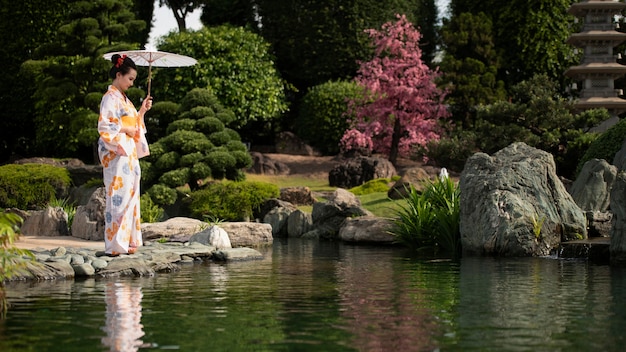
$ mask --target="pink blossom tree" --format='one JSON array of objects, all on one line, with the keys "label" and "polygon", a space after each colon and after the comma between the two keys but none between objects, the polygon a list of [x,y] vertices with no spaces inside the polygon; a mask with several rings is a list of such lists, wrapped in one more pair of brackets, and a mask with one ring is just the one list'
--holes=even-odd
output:
[{"label": "pink blossom tree", "polygon": [[370,96],[367,103],[352,101],[351,105],[355,116],[351,123],[352,129],[346,132],[341,142],[342,151],[348,151],[370,145],[373,151],[387,155],[390,161],[395,164],[398,156],[408,157],[414,145],[425,145],[428,141],[439,139],[439,119],[446,118],[450,115],[443,103],[445,92],[436,86],[435,80],[439,75],[438,70],[432,70],[421,60],[422,52],[419,46],[420,32],[402,15],[397,15],[398,21],[394,23],[390,22],[384,24],[381,31],[370,29],[366,31],[372,39],[375,47],[375,57],[370,61],[361,63],[356,79],[361,84],[366,87]]}]

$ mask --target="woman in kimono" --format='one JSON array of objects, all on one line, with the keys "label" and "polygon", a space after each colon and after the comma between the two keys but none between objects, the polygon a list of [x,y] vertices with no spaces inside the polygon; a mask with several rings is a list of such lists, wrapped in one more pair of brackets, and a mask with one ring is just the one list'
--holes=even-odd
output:
[{"label": "woman in kimono", "polygon": [[139,112],[125,94],[128,89],[132,87],[137,76],[136,64],[128,56],[115,54],[111,60],[113,65],[109,73],[112,83],[102,98],[98,123],[98,130],[100,137],[98,143],[98,152],[100,161],[103,166],[103,177],[106,191],[105,228],[105,253],[114,256],[121,254],[133,254],[143,244],[142,239],[140,217],[140,182],[141,172],[139,162],[139,158],[149,155],[148,145],[145,136],[146,130],[144,120],[144,114],[152,107],[152,101],[150,95],[143,101]]}]

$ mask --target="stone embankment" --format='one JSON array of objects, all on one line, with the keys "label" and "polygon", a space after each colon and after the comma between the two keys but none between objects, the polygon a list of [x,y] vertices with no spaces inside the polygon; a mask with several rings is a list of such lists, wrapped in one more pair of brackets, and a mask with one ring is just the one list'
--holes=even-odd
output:
[{"label": "stone embankment", "polygon": [[108,256],[103,251],[86,248],[72,248],[58,247],[50,250],[40,249],[31,250],[36,260],[24,259],[27,263],[26,270],[11,279],[15,281],[20,280],[41,280],[68,279],[82,277],[97,277],[152,276],[160,272],[168,272],[177,271],[180,264],[208,261],[224,262],[246,260],[256,260],[264,258],[262,253],[255,249],[243,247],[218,249],[217,247],[194,242],[178,243],[173,242],[169,243],[147,242],[144,246],[140,247],[136,253],[131,255]]}]

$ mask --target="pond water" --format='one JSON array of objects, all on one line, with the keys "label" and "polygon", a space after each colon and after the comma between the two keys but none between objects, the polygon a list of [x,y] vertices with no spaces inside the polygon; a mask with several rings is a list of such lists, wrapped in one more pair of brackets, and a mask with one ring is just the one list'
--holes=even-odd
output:
[{"label": "pond water", "polygon": [[277,240],[272,247],[264,249],[265,260],[224,264],[200,263],[183,266],[180,271],[147,278],[100,279],[8,284],[7,292],[11,307],[5,320],[0,320],[0,351],[126,351],[151,350],[218,351],[622,351],[626,340],[626,270],[579,261],[550,258],[463,258],[460,263],[414,258],[401,248],[355,246],[329,242]]}]

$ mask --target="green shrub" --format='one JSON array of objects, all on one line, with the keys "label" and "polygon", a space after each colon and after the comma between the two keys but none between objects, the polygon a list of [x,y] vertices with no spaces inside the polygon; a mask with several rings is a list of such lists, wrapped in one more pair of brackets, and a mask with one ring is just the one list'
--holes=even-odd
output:
[{"label": "green shrub", "polygon": [[214,148],[215,146],[205,137],[193,139],[186,141],[180,146],[180,150],[185,154],[197,152],[205,152]]},{"label": "green shrub", "polygon": [[174,132],[159,140],[160,144],[161,142],[167,150],[179,150],[187,141],[199,139],[206,139],[206,137],[203,133],[195,131],[180,130]]},{"label": "green shrub", "polygon": [[472,132],[460,131],[456,135],[441,139],[436,141],[434,140],[429,141],[425,146],[416,146],[414,153],[414,158],[418,160],[427,160],[428,164],[447,168],[454,171],[460,172],[463,170],[466,160],[477,151],[475,140],[475,134]]},{"label": "green shrub", "polygon": [[174,121],[167,126],[166,130],[166,134],[170,134],[176,131],[193,131],[195,130],[197,121],[192,119],[186,118],[185,119],[181,119]]},{"label": "green shrub", "polygon": [[410,188],[408,194],[405,198],[406,205],[401,205],[396,212],[397,217],[391,232],[396,238],[398,242],[410,248],[419,250],[427,248],[432,248],[450,254],[454,259],[458,259],[461,253],[460,232],[459,228],[460,220],[460,187],[451,179],[447,177],[443,179],[439,178],[433,182],[428,182],[424,190],[421,194],[416,191],[414,187]]},{"label": "green shrub", "polygon": [[241,141],[241,137],[238,132],[234,130],[229,128],[225,128],[224,131],[229,135],[231,140],[236,141]]},{"label": "green shrub", "polygon": [[209,135],[212,133],[223,131],[225,127],[222,121],[215,117],[206,117],[197,121],[196,128],[201,132],[207,135]]},{"label": "green shrub", "polygon": [[214,94],[210,90],[206,89],[198,88],[194,88],[185,95],[181,102],[180,109],[181,112],[190,111],[194,108],[199,107],[210,107],[216,105],[220,105],[218,100]]},{"label": "green shrub", "polygon": [[[151,162],[148,161],[144,158],[139,160],[141,172],[141,188],[148,184],[151,184],[157,180],[161,173],[157,173],[156,169]],[[103,182],[101,179],[101,183]]]},{"label": "green shrub", "polygon": [[146,127],[149,132],[151,139],[157,140],[165,136],[165,131],[168,125],[178,117],[177,112],[179,109],[179,104],[169,101],[160,101],[155,103],[145,116],[145,121]]},{"label": "green shrub", "polygon": [[175,203],[177,199],[177,191],[164,185],[160,184],[155,184],[149,188],[146,192],[150,197],[154,203],[160,206],[164,206],[171,205]]},{"label": "green shrub", "polygon": [[231,154],[235,159],[236,163],[235,164],[235,168],[238,169],[246,169],[252,166],[252,159],[250,155],[247,151],[235,150],[237,151],[232,151]]},{"label": "green shrub", "polygon": [[231,139],[230,135],[225,131],[221,131],[219,132],[215,132],[209,135],[208,138],[215,146],[222,146],[227,144]]},{"label": "green shrub", "polygon": [[140,196],[141,221],[145,223],[152,223],[161,221],[164,213],[164,210],[152,201],[151,197],[147,193]]},{"label": "green shrub", "polygon": [[174,170],[168,171],[162,174],[159,178],[159,183],[160,183],[169,187],[174,188],[180,187],[185,185],[189,183],[190,179],[190,168],[180,168]]},{"label": "green shrub", "polygon": [[197,163],[201,161],[204,157],[203,153],[199,152],[196,152],[188,154],[182,156],[180,160],[180,166],[185,167],[190,167]]},{"label": "green shrub", "polygon": [[34,209],[45,207],[48,203],[56,198],[66,198],[69,194],[69,190],[71,183],[71,179],[69,173],[65,168],[42,164],[9,164],[0,167],[0,207],[5,208]]},{"label": "green shrub", "polygon": [[240,151],[248,153],[247,152],[247,148],[245,144],[241,143],[241,141],[237,140],[230,140],[226,145],[227,150],[234,152],[235,151]]},{"label": "green shrub", "polygon": [[337,81],[335,82],[327,82],[317,86],[310,88],[303,98],[295,124],[296,133],[301,138],[305,140],[325,154],[332,155],[339,153],[339,142],[344,133],[349,127],[349,116],[345,116],[348,111],[348,100],[357,99],[364,95],[363,88],[354,82]]},{"label": "green shrub", "polygon": [[386,178],[381,178],[368,181],[363,184],[348,190],[352,193],[356,195],[362,195],[380,192],[386,192],[390,189],[389,185],[392,179]]},{"label": "green shrub", "polygon": [[[190,171],[191,175],[191,180],[196,182],[197,184],[197,181],[205,179],[212,176],[211,168],[205,163],[203,162],[200,162],[196,163],[192,166]],[[195,187],[191,187],[192,189]]]},{"label": "green shrub", "polygon": [[616,124],[597,137],[591,144],[578,163],[576,171],[577,176],[585,163],[592,159],[603,159],[610,163],[612,163],[616,153],[620,150],[626,137],[626,119],[622,119]]},{"label": "green shrub", "polygon": [[157,142],[153,143],[149,145],[150,151],[150,159],[155,160],[156,160],[161,156],[170,150],[164,144],[157,141]]},{"label": "green shrub", "polygon": [[279,197],[280,192],[277,186],[272,184],[259,182],[236,182],[226,181],[224,182],[215,182],[211,183],[201,190],[194,192],[190,195],[191,199],[190,208],[192,215],[198,219],[213,218],[223,219],[227,221],[231,221],[248,220],[252,215],[267,199]]},{"label": "green shrub", "polygon": [[164,154],[154,163],[154,167],[160,170],[170,170],[177,167],[180,160],[180,156],[176,151],[172,151]]},{"label": "green shrub", "polygon": [[217,113],[216,116],[224,125],[229,125],[236,120],[236,116],[235,116],[234,112],[233,112],[229,110],[224,110]]},{"label": "green shrub", "polygon": [[221,151],[217,150],[219,151],[214,151],[208,154],[205,160],[206,164],[210,166],[212,173],[214,179],[221,179],[225,177],[227,169],[234,169],[237,163],[237,161],[232,154],[225,151]]},{"label": "green shrub", "polygon": [[208,117],[215,117],[216,113],[215,112],[211,107],[205,106],[198,106],[193,108],[189,111],[186,111],[180,114],[180,119],[188,118],[196,120],[199,120]]},{"label": "green shrub", "polygon": [[30,251],[17,248],[14,243],[19,239],[19,229],[23,221],[21,217],[16,214],[0,211],[0,265],[0,293],[0,319],[4,318],[7,310],[7,304],[4,289],[4,281],[11,278],[25,270],[29,262],[35,261],[35,257]]}]

